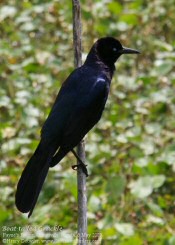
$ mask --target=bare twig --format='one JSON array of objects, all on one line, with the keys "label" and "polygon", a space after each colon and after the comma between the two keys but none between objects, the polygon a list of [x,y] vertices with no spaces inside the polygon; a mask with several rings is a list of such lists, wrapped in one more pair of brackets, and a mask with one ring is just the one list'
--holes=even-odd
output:
[{"label": "bare twig", "polygon": [[[78,244],[81,245],[86,245],[87,229],[87,208],[86,187],[86,176],[83,171],[81,167],[77,169],[77,179],[78,199]],[[75,67],[78,67],[82,65],[82,55],[81,34],[81,12],[80,1],[78,0],[72,0],[73,10],[73,30],[74,50],[74,54],[75,60],[74,58]],[[79,143],[78,147],[77,152],[82,161],[85,162],[85,151],[84,140],[83,140]]]},{"label": "bare twig", "polygon": [[78,67],[82,65],[82,53],[81,36],[81,9],[79,0],[72,0],[73,10],[73,32],[74,50],[74,59],[75,67]]}]

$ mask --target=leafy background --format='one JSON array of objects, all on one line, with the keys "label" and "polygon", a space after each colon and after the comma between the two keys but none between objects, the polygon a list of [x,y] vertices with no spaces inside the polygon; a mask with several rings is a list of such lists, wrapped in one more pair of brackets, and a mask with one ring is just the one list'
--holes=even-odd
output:
[{"label": "leafy background", "polygon": [[[138,56],[123,56],[116,65],[117,71],[113,79],[110,95],[103,117],[96,127],[89,133],[86,139],[87,162],[90,175],[87,180],[88,198],[88,232],[90,240],[98,240],[93,244],[162,244],[171,245],[175,244],[175,186],[174,179],[175,173],[175,72],[174,66],[175,56],[175,28],[175,0],[166,1],[162,0],[145,1],[141,0],[131,1],[100,0],[88,1],[82,0],[83,42],[83,57],[85,57],[90,47],[97,38],[109,35],[120,39],[125,46],[139,49],[143,53]],[[75,243],[77,222],[77,206],[76,173],[72,171],[71,165],[75,163],[74,157],[70,154],[55,168],[50,171],[33,215],[30,219],[16,210],[14,203],[15,188],[22,170],[37,145],[40,136],[40,129],[46,117],[62,83],[73,69],[72,28],[72,10],[71,1],[41,0],[2,1],[0,3],[0,149],[0,193],[1,197],[0,214],[1,240],[4,238],[3,232],[7,227],[12,229],[4,232],[22,244],[30,244],[32,239],[37,239],[38,244],[53,244],[48,239],[53,239],[56,244]],[[20,227],[26,228],[21,232]]]}]

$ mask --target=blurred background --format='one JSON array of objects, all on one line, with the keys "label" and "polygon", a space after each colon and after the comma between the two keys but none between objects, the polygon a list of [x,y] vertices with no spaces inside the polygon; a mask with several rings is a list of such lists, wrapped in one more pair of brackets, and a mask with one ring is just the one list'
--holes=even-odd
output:
[{"label": "blurred background", "polygon": [[[94,244],[107,244],[134,245],[160,244],[171,245],[175,244],[175,72],[174,62],[175,58],[175,0],[154,0],[150,1],[82,0],[82,13],[83,35],[82,41],[84,59],[92,44],[99,38],[105,36],[112,36],[119,39],[124,46],[141,50],[141,55],[137,56],[128,55],[122,56],[116,66],[117,72],[114,76],[106,109],[100,122],[86,137],[86,148],[87,162],[90,175],[87,179],[88,199],[88,235],[97,240]],[[31,244],[31,239],[38,239],[38,244],[54,244],[48,240],[53,239],[56,244],[74,244],[77,226],[77,207],[76,172],[70,167],[77,162],[71,153],[56,167],[50,171],[32,217],[28,219],[25,215],[18,212],[14,203],[14,198],[17,182],[26,163],[37,146],[41,127],[48,114],[62,83],[73,69],[72,14],[71,1],[66,0],[20,0],[1,0],[0,5],[0,194],[1,198],[0,207],[0,217],[1,239],[6,238],[2,231],[7,227],[18,227],[18,229],[5,232],[20,244]],[[32,229],[25,229],[21,234],[20,227],[28,227]],[[98,233],[102,236],[98,240]],[[22,237],[27,240],[22,242]]]}]

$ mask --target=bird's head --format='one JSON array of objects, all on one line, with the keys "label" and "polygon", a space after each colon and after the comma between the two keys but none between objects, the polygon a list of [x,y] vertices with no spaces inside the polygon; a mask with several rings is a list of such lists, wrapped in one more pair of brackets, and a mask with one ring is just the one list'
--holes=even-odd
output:
[{"label": "bird's head", "polygon": [[95,42],[96,50],[97,54],[102,61],[108,65],[114,65],[114,64],[117,60],[122,54],[137,54],[141,53],[137,50],[128,48],[122,46],[120,42],[114,38],[110,37],[106,37],[104,38],[98,39],[96,43]]}]

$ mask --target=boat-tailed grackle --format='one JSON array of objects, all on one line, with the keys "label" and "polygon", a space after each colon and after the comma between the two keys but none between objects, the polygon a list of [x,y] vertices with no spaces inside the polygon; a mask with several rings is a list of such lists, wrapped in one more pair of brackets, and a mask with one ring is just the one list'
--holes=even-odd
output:
[{"label": "boat-tailed grackle", "polygon": [[[48,172],[49,168],[54,166],[61,161],[64,156],[70,151],[74,153],[73,149],[96,123],[98,122],[102,115],[109,92],[111,80],[113,76],[115,68],[114,64],[122,54],[138,54],[139,51],[132,49],[123,47],[119,41],[111,37],[98,39],[92,47],[83,65],[72,72],[63,84],[58,94],[55,102],[51,110],[49,115],[44,124],[41,131],[41,139],[36,150],[28,162],[22,174],[17,186],[16,199],[16,205],[19,210],[24,213],[29,212],[29,216],[31,215],[36,203],[41,189]],[[86,173],[86,168],[84,164],[84,170]]]}]

